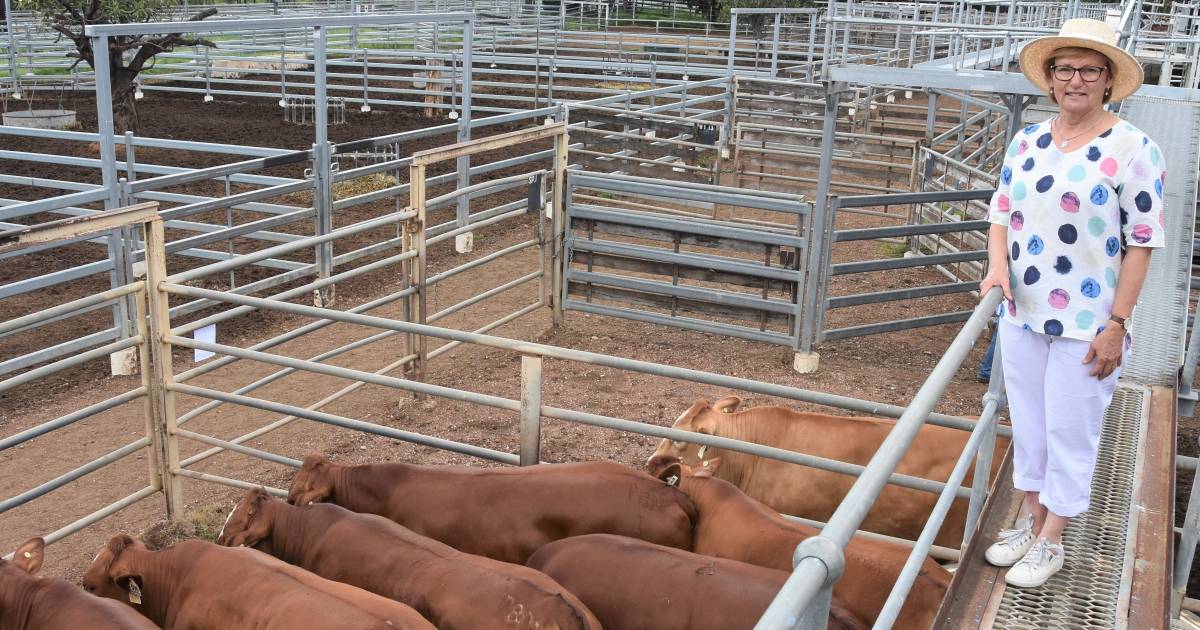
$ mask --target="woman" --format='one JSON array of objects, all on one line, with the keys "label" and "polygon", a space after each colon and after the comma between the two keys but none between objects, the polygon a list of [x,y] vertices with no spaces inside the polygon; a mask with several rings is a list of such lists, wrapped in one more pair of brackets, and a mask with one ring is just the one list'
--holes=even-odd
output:
[{"label": "woman", "polygon": [[1026,127],[1010,143],[989,213],[989,268],[979,291],[1000,287],[1006,299],[998,332],[1013,432],[1015,486],[1026,494],[1014,529],[1004,531],[985,554],[993,565],[1010,566],[1005,582],[1016,587],[1038,587],[1062,567],[1065,556],[1060,537],[1069,520],[1087,510],[1103,415],[1110,402],[1127,348],[1130,319],[1148,267],[1151,249],[1163,246],[1163,180],[1166,168],[1159,148],[1144,133],[1105,110],[1105,104],[1125,98],[1141,86],[1143,75],[1137,60],[1115,46],[1116,34],[1101,21],[1073,18],[1062,25],[1059,35],[1037,39],[1023,49],[1020,61],[1025,77],[1048,93],[1060,112],[1048,121]]}]

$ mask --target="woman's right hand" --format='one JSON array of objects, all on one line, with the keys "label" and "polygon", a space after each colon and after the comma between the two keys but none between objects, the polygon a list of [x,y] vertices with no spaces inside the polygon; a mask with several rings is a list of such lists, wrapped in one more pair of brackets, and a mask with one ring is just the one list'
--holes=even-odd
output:
[{"label": "woman's right hand", "polygon": [[1010,283],[1010,279],[1007,265],[990,265],[988,273],[980,282],[979,293],[981,300],[986,296],[990,289],[994,287],[1000,287],[1005,299],[1011,301],[1013,298]]}]

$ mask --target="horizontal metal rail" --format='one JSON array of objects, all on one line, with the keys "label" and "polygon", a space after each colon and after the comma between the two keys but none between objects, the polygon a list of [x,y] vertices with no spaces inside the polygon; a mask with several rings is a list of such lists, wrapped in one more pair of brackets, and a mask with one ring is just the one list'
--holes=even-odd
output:
[{"label": "horizontal metal rail", "polygon": [[575,238],[570,246],[574,252],[591,252],[623,257],[733,273],[759,278],[791,282],[799,281],[799,272],[782,267],[770,267],[744,260],[705,254],[685,252],[675,252],[667,249],[628,244],[611,241]]},{"label": "horizontal metal rail", "polygon": [[108,410],[137,399],[146,393],[144,386],[137,388],[40,424],[0,440],[0,452],[56,430],[86,419]]},{"label": "horizontal metal rail", "polygon": [[13,377],[0,381],[0,393],[51,374],[98,358],[104,358],[113,353],[138,345],[145,340],[139,335],[135,335],[128,338],[116,341],[49,364],[28,371]]},{"label": "horizontal metal rail", "polygon": [[183,384],[170,384],[169,389],[180,393],[237,404],[243,406],[290,415],[344,428],[352,429],[372,434],[449,451],[493,461],[514,465],[519,464],[519,458],[515,455],[494,450],[401,430],[300,407]]},{"label": "horizontal metal rail", "polygon": [[[286,303],[273,303],[243,296],[229,296],[229,301],[260,302],[263,308],[323,317],[391,330],[403,331],[512,350],[523,353],[610,366],[619,369],[637,369],[643,362],[547,346],[369,316],[351,314]],[[521,403],[503,398],[337,367],[169,335],[166,339],[169,343],[186,347],[211,351],[357,381],[363,381],[395,388],[515,411],[519,409]],[[796,463],[830,469],[843,474],[856,474],[859,466],[768,447],[659,427],[644,426],[644,434],[705,444]],[[937,493],[944,484],[934,481],[895,475],[894,481],[903,486]],[[215,294],[219,292],[178,285],[165,284],[163,288],[169,292],[186,295]],[[683,369],[651,364],[655,369],[645,373],[658,374]],[[618,428],[642,424],[610,418],[613,427]],[[593,420],[604,417],[591,414],[582,415]],[[688,370],[682,370],[714,377],[718,375]],[[968,489],[958,489],[962,496],[967,496]],[[722,377],[726,379],[742,380],[735,377]]]},{"label": "horizontal metal rail", "polygon": [[62,487],[67,484],[117,461],[149,445],[151,440],[147,437],[143,437],[90,462],[74,469],[25,492],[0,502],[0,514],[25,504]]},{"label": "horizontal metal rail", "polygon": [[297,468],[301,466],[301,461],[245,446],[210,436],[179,428],[175,428],[172,433],[212,446],[216,446],[229,451],[251,456],[256,458]]},{"label": "horizontal metal rail", "polygon": [[122,333],[118,328],[113,327],[31,352],[0,362],[0,375],[6,374],[60,358],[66,356],[74,355],[83,350],[120,339]]},{"label": "horizontal metal rail", "polygon": [[288,492],[284,490],[229,478],[213,474],[190,470],[183,468],[173,473],[179,476],[199,480],[244,490],[254,490],[260,488],[264,488],[273,496],[284,499],[288,496]]},{"label": "horizontal metal rail", "polygon": [[[47,545],[52,544],[84,529],[107,517],[158,493],[161,488],[151,485],[131,494],[65,526],[42,536]],[[8,553],[3,559],[11,561],[14,553]]]},{"label": "horizontal metal rail", "polygon": [[[906,412],[904,407],[749,379],[558,347],[381,318],[227,293],[167,282],[159,288],[170,293],[271,310],[279,310],[317,319],[345,322],[527,353],[535,353],[546,358],[570,360],[699,383],[841,408],[866,414],[898,417]],[[974,420],[937,413],[929,413],[928,418],[932,424],[969,431],[976,425]],[[172,334],[178,334],[180,329],[174,329]]]},{"label": "horizontal metal rail", "polygon": [[596,188],[612,192],[622,192],[677,199],[723,204],[802,215],[807,215],[812,205],[805,202],[802,195],[789,194],[702,184],[690,184],[685,187],[674,186],[658,180],[631,176],[570,170],[568,176],[568,185],[573,187]]}]

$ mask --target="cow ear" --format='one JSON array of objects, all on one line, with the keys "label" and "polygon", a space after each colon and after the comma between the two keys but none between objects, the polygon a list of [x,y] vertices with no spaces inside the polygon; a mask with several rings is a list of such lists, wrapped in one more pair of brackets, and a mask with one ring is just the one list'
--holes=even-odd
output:
[{"label": "cow ear", "polygon": [[44,553],[45,543],[43,538],[37,537],[27,541],[17,548],[14,554],[13,564],[30,575],[35,575],[41,569],[44,559]]},{"label": "cow ear", "polygon": [[701,462],[701,465],[692,469],[692,475],[696,477],[708,477],[715,476],[717,471],[720,466],[722,461],[722,457],[717,457]]},{"label": "cow ear", "polygon": [[679,483],[683,476],[682,467],[678,460],[667,462],[657,473],[656,477],[668,485],[678,487]]},{"label": "cow ear", "polygon": [[742,399],[736,396],[728,396],[719,400],[712,406],[714,410],[723,413],[731,413],[735,412],[742,402]]},{"label": "cow ear", "polygon": [[324,456],[318,453],[306,455],[303,459],[303,468],[317,468],[327,463],[328,461]]},{"label": "cow ear", "polygon": [[110,540],[107,548],[113,555],[107,571],[109,577],[115,585],[129,594],[131,603],[140,603],[142,576],[139,571],[134,568],[132,554],[126,553],[127,548],[133,545],[133,539],[127,535],[120,535]]}]

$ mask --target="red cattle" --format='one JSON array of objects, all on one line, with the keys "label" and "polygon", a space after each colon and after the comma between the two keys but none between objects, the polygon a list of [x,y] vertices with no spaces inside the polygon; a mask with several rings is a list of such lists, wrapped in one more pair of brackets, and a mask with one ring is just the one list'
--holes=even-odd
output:
[{"label": "red cattle", "polygon": [[264,489],[250,490],[232,512],[218,540],[218,544],[252,546],[328,579],[353,585],[412,606],[441,630],[488,630],[494,628],[556,628],[562,630],[600,630],[600,624],[582,602],[549,577],[533,569],[461,552],[382,517],[352,512],[330,503],[295,507],[270,496]]},{"label": "red cattle", "polygon": [[[790,521],[746,495],[733,485],[713,476],[713,469],[721,464],[720,458],[708,461],[710,466],[696,469],[681,465],[677,457],[659,456],[650,461],[651,472],[668,483],[678,487],[694,501],[698,511],[693,550],[699,554],[732,559],[778,570],[792,571],[793,553],[802,540],[821,533],[816,528]],[[853,538],[845,550],[845,574],[834,585],[833,595],[859,617],[874,623],[910,554],[911,549],[883,541]],[[928,630],[932,625],[950,582],[952,575],[928,557],[921,567],[894,627],[901,630]]]},{"label": "red cattle", "polygon": [[159,625],[172,630],[226,630],[234,628],[253,628],[265,630],[334,629],[391,630],[402,629],[433,630],[433,626],[410,607],[355,587],[330,581],[251,549],[230,549],[199,540],[185,541],[156,552],[127,536],[116,536],[102,549],[84,575],[85,588],[102,596],[126,602]]},{"label": "red cattle", "polygon": [[[560,540],[546,545],[529,559],[528,565],[548,574],[585,602],[608,630],[732,630],[752,628],[788,578],[789,573],[726,559],[714,558],[621,536],[594,534]],[[835,601],[829,619],[829,629],[867,629],[867,625]]]},{"label": "red cattle", "polygon": [[[677,419],[673,428],[746,441],[865,466],[896,423],[891,419],[846,417],[794,411],[783,407],[765,406],[736,411],[742,400],[731,395],[711,406],[701,399]],[[731,451],[664,439],[653,456],[674,456],[693,468],[701,465],[702,461],[720,456],[725,461],[715,475],[739,487],[744,493],[783,513],[827,522],[857,477]],[[938,497],[932,493],[891,485],[885,488],[861,525],[866,530],[914,540],[918,538]],[[965,431],[927,424],[922,428],[896,469],[896,473],[946,482],[970,435]],[[960,544],[966,520],[967,500],[956,499],[934,543],[953,548]],[[993,476],[1000,463],[1008,441],[998,438],[993,458]],[[972,484],[973,468],[964,481],[965,486]]]},{"label": "red cattle", "polygon": [[43,564],[45,544],[43,538],[34,538],[18,547],[11,562],[0,559],[0,630],[156,630],[155,626],[145,618],[119,603],[93,596],[61,579],[35,577]]},{"label": "red cattle", "polygon": [[615,533],[684,549],[690,548],[695,509],[685,495],[643,472],[610,462],[551,464],[514,468],[482,468],[465,466],[388,463],[351,466],[331,463],[318,455],[310,455],[291,483],[288,501],[299,506],[326,500],[356,512],[375,513],[465,552],[520,564],[539,548],[552,540],[592,533]]}]

